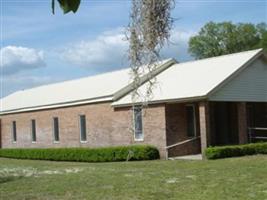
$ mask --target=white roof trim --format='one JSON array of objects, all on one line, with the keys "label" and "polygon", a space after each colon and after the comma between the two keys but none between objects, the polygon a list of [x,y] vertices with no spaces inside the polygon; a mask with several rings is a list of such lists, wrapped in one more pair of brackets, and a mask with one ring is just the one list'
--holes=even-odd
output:
[{"label": "white roof trim", "polygon": [[[193,102],[201,100],[207,100],[207,96],[195,96],[197,97],[183,98],[172,99],[156,100],[152,101],[154,100],[152,100],[148,102],[150,106],[151,105],[155,104],[170,103],[168,104],[175,103],[180,103],[189,102]],[[127,107],[135,105],[139,105],[142,103],[140,102],[136,102],[134,103],[130,103],[118,104],[112,103],[112,107],[116,108],[123,107]]]},{"label": "white roof trim", "polygon": [[91,99],[79,101],[71,102],[66,102],[57,104],[47,105],[32,107],[28,107],[20,109],[9,110],[1,112],[0,115],[4,115],[8,114],[17,113],[33,111],[49,109],[61,108],[66,107],[74,106],[78,106],[86,104],[98,103],[107,102],[112,102],[112,96],[110,96],[108,97],[99,98],[95,99]]}]

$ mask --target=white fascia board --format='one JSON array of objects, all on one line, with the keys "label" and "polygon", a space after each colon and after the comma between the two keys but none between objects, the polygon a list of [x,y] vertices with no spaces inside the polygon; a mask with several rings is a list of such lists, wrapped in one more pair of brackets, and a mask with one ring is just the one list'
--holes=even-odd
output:
[{"label": "white fascia board", "polygon": [[22,108],[20,109],[9,110],[1,112],[0,111],[0,116],[3,115],[19,113],[26,112],[36,111],[50,109],[65,108],[63,107],[78,106],[88,104],[96,103],[111,102],[112,102],[112,96],[108,96],[110,97],[105,97],[96,99],[82,100],[84,101],[69,102],[58,104],[45,105],[33,107]]}]

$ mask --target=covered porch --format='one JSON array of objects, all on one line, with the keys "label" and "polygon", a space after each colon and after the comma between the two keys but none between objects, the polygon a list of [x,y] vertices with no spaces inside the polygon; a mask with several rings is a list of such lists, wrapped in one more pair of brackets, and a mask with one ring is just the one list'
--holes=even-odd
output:
[{"label": "covered porch", "polygon": [[204,150],[209,146],[215,146],[237,144],[243,144],[267,139],[267,103],[257,102],[233,102],[211,101],[201,101],[199,102],[166,104],[165,116],[166,120],[167,156],[170,157],[182,156],[186,155],[203,154]]}]

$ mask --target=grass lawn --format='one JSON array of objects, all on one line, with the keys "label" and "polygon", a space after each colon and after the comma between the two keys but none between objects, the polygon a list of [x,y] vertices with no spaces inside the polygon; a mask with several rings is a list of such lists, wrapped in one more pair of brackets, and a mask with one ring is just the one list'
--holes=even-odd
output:
[{"label": "grass lawn", "polygon": [[94,200],[105,199],[112,200],[145,199],[157,199],[161,200],[166,199],[191,200],[233,200],[237,199],[244,200],[267,200],[267,156],[251,156],[249,157],[234,158],[211,161],[152,161],[109,163],[84,163],[17,160],[0,158],[0,199],[6,200],[15,199],[21,200],[26,199],[90,199]]}]

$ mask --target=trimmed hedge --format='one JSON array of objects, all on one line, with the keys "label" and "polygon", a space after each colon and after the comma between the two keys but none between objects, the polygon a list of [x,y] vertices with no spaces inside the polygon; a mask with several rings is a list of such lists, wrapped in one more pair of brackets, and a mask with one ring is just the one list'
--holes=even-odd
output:
[{"label": "trimmed hedge", "polygon": [[207,148],[205,152],[206,158],[211,159],[215,159],[231,157],[236,157],[248,155],[261,154],[267,154],[267,144],[266,142],[264,143],[256,143],[240,145],[225,146],[217,147],[211,147]]},{"label": "trimmed hedge", "polygon": [[123,146],[100,148],[60,148],[38,149],[0,149],[0,157],[12,158],[21,159],[43,160],[60,161],[67,161],[90,162],[110,162],[132,160],[151,160],[159,158],[159,152],[156,147],[145,145],[135,145],[131,146]]}]

